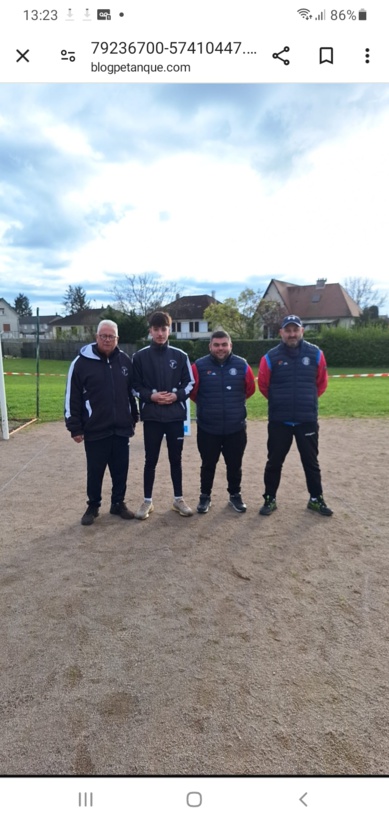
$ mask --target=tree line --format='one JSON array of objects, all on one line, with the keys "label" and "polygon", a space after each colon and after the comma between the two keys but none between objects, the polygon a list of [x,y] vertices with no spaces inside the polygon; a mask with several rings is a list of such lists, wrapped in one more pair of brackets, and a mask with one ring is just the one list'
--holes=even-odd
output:
[{"label": "tree line", "polygon": [[[112,289],[113,303],[104,308],[104,317],[114,320],[118,325],[120,338],[124,342],[135,342],[147,335],[147,317],[157,308],[165,306],[174,301],[177,295],[178,285],[170,281],[163,281],[154,273],[147,273],[127,275],[120,281],[116,283]],[[265,332],[266,337],[276,337],[284,311],[278,302],[264,300],[262,291],[246,288],[235,298],[228,298],[221,302],[214,302],[204,311],[204,318],[209,324],[212,330],[219,327],[227,329],[232,336],[238,339],[256,339]],[[344,288],[362,311],[360,318],[356,320],[356,326],[387,325],[385,320],[379,317],[379,310],[385,303],[386,295],[382,295],[369,278],[351,277],[344,280]],[[91,308],[91,301],[82,285],[69,285],[63,298],[62,304],[67,315],[72,315]],[[20,317],[32,316],[33,312],[29,298],[20,292],[14,301],[14,308]]]}]

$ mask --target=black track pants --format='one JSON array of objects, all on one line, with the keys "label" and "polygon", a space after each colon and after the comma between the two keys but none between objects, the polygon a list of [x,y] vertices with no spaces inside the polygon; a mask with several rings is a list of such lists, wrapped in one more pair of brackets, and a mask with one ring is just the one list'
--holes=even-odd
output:
[{"label": "black track pants", "polygon": [[303,423],[293,426],[282,423],[268,422],[268,457],[264,472],[265,494],[275,498],[280,481],[283,463],[295,437],[305,475],[307,488],[311,497],[317,497],[322,494],[321,474],[318,459],[318,441],[319,427],[318,423]]},{"label": "black track pants", "polygon": [[197,443],[202,461],[200,473],[200,486],[202,494],[211,495],[216,468],[220,455],[223,454],[227,473],[227,489],[230,494],[236,494],[241,492],[242,466],[242,461],[247,442],[247,434],[245,429],[229,435],[216,435],[207,433],[198,426],[197,433]]},{"label": "black track pants", "polygon": [[113,435],[99,440],[89,441],[85,440],[84,443],[87,461],[87,486],[88,504],[100,507],[103,477],[107,466],[110,472],[112,483],[111,503],[123,502],[125,496],[129,463],[129,438]]},{"label": "black track pants", "polygon": [[150,421],[145,421],[143,425],[144,435],[145,455],[144,478],[144,498],[152,498],[152,494],[155,476],[155,471],[159,456],[163,436],[166,435],[166,438],[172,483],[175,497],[182,497],[182,453],[184,438],[184,421],[176,421],[165,423]]}]

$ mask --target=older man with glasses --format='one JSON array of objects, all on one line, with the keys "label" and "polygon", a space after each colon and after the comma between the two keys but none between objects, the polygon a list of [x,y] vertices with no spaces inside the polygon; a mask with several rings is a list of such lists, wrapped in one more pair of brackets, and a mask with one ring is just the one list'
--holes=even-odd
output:
[{"label": "older man with glasses", "polygon": [[133,436],[138,418],[138,408],[132,391],[133,381],[132,359],[123,351],[118,348],[118,325],[110,320],[102,320],[98,325],[95,343],[85,345],[71,365],[68,373],[65,402],[65,422],[73,440],[77,443],[84,442],[87,464],[87,508],[81,520],[81,525],[92,525],[99,512],[102,495],[102,484],[105,471],[108,465],[112,482],[110,513],[127,520],[133,518],[134,514],[127,507],[124,501],[126,491],[129,462],[129,438]]}]

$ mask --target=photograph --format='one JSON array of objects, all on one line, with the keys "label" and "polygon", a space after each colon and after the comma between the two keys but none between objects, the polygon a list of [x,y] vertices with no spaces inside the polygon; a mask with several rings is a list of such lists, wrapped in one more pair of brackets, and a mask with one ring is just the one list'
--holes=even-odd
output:
[{"label": "photograph", "polygon": [[389,773],[388,524],[385,495],[389,452],[389,306],[386,203],[389,186],[389,83],[52,83],[48,82],[0,84],[0,363],[2,370],[0,449],[1,540],[0,563],[0,625],[3,638],[0,683],[0,774],[4,776],[381,776]]}]

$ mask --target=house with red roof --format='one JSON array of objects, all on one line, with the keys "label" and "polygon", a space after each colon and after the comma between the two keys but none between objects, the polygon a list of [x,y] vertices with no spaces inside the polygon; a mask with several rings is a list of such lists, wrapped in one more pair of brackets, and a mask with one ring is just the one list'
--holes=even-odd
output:
[{"label": "house with red roof", "polygon": [[279,303],[282,307],[285,315],[294,314],[300,317],[306,330],[319,331],[321,327],[333,328],[338,327],[350,328],[354,325],[356,320],[362,313],[360,308],[343,287],[338,283],[327,284],[326,278],[319,278],[314,285],[298,285],[276,279],[272,279],[264,294],[262,299]]}]

